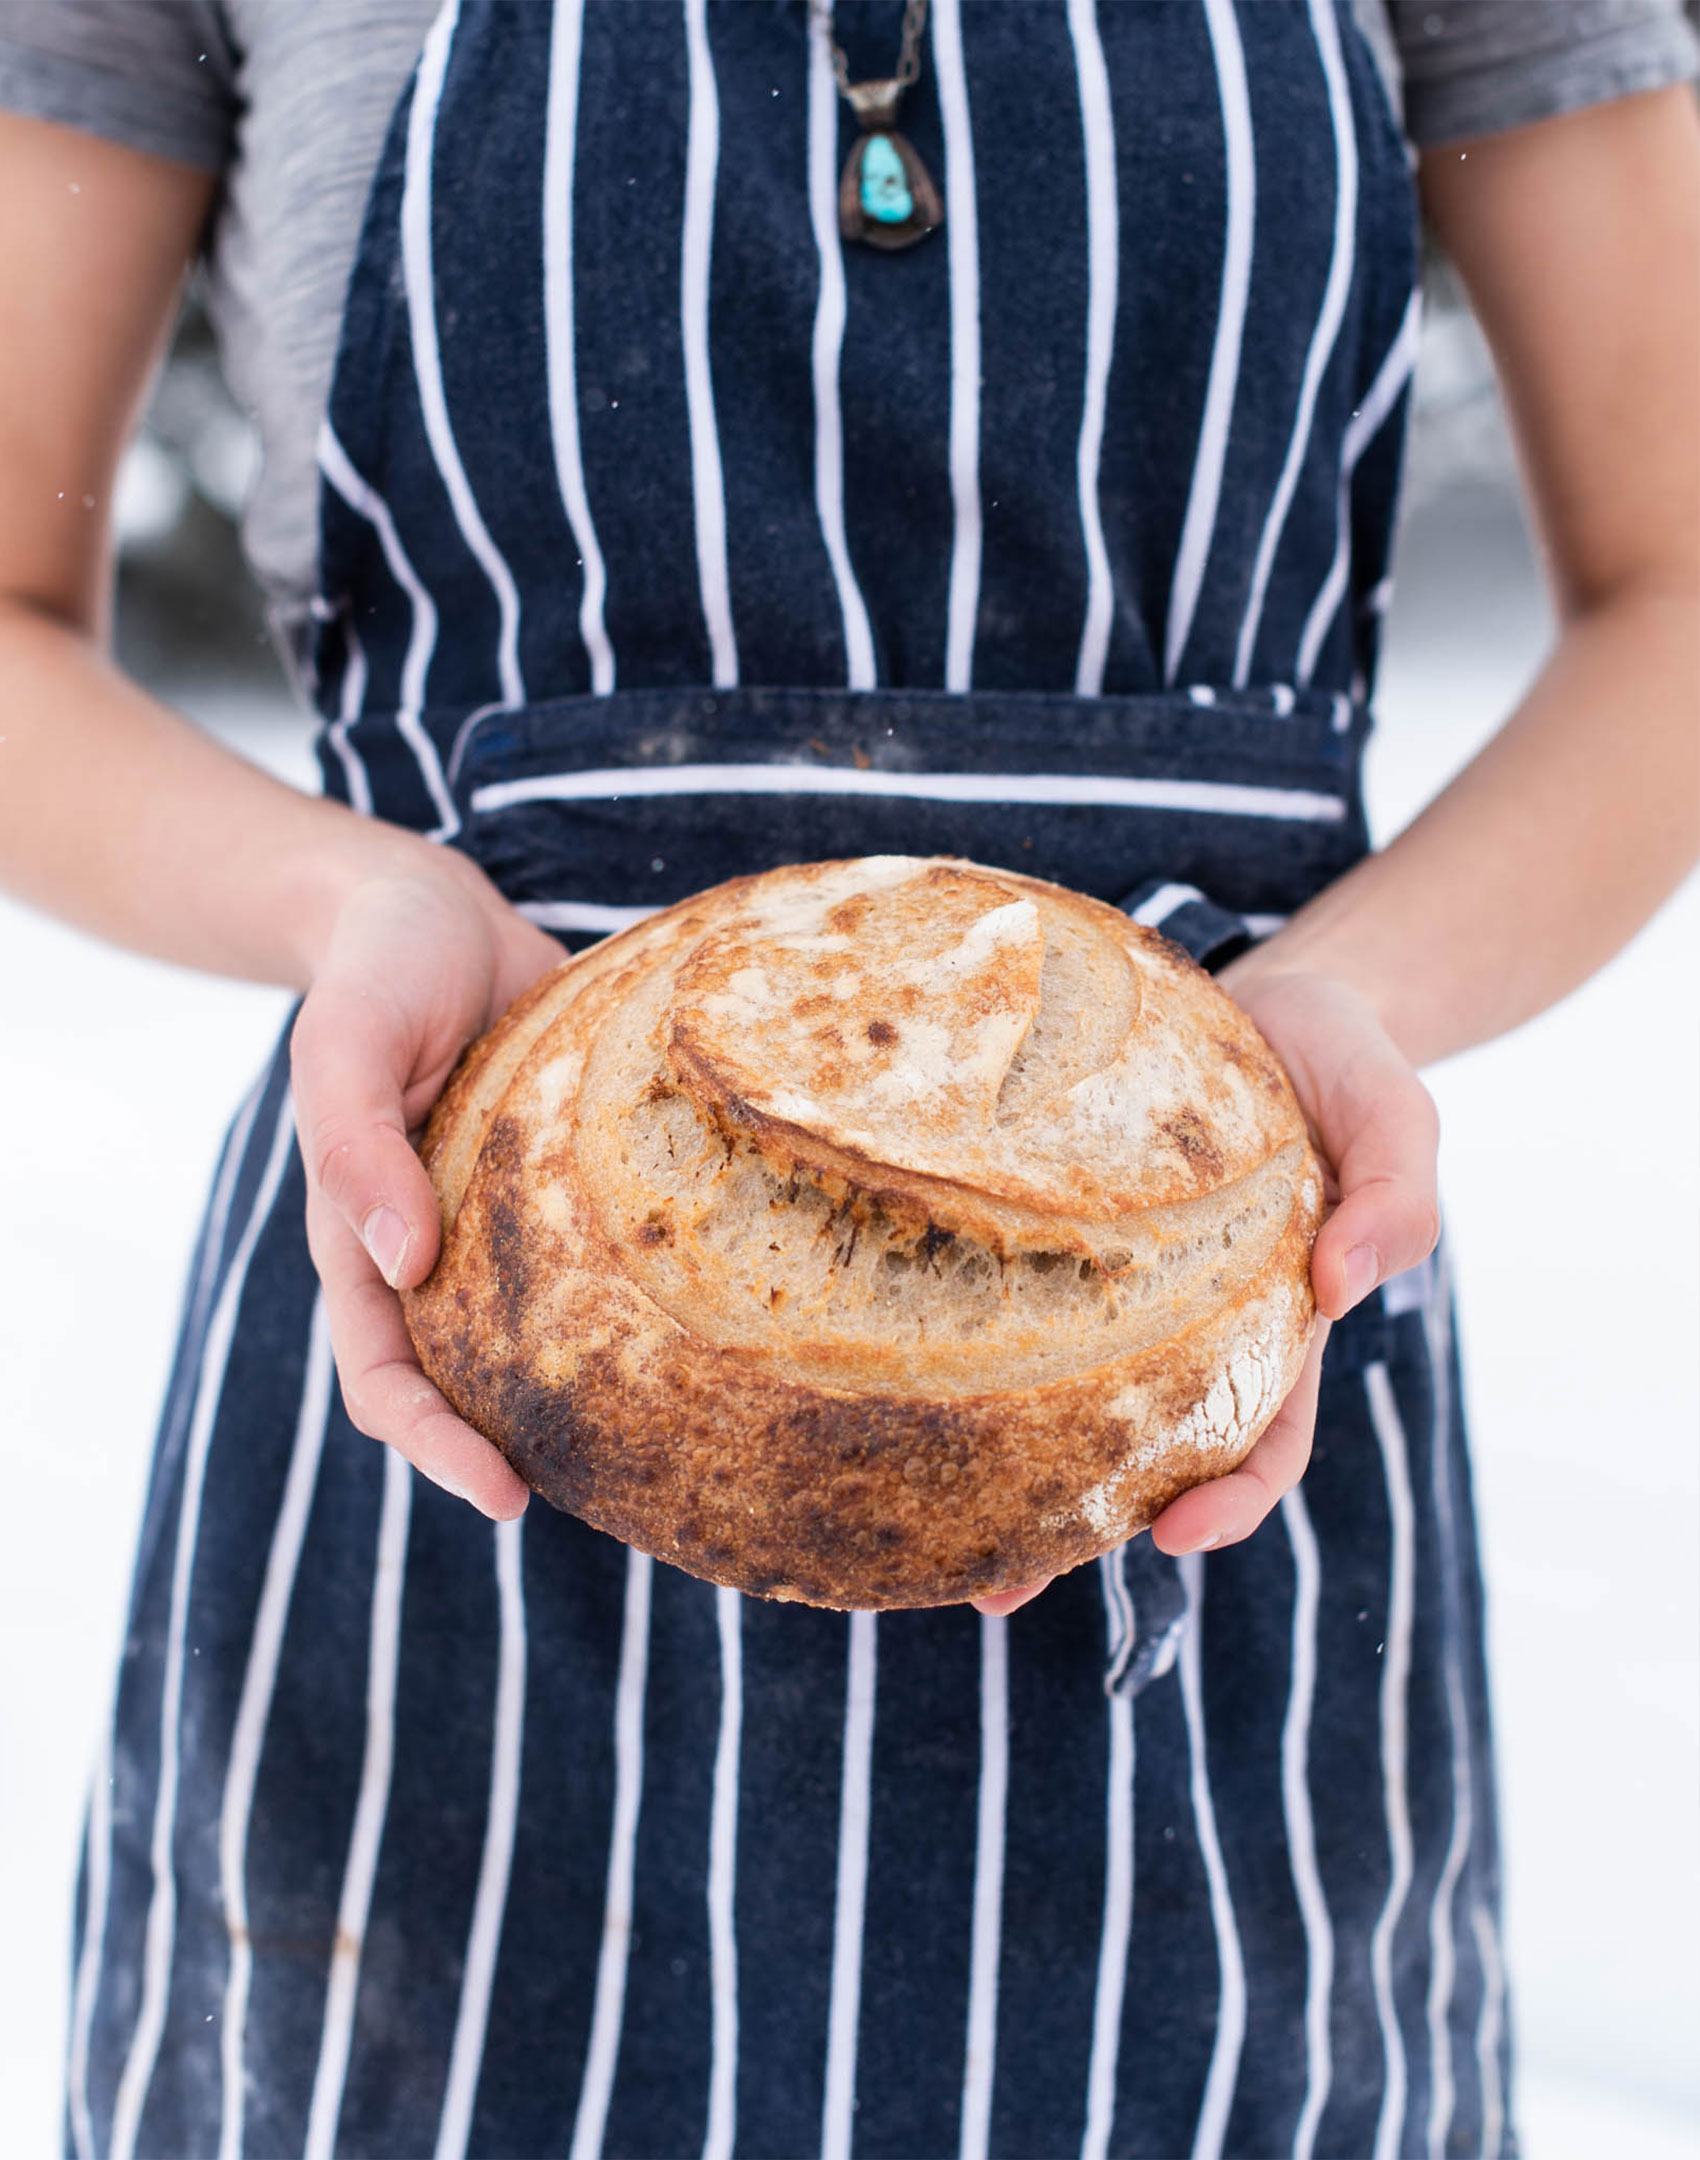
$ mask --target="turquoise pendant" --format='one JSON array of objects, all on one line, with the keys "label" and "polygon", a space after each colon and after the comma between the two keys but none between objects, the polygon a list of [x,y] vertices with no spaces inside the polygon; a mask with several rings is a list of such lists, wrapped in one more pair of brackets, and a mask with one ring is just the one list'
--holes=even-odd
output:
[{"label": "turquoise pendant", "polygon": [[867,138],[862,151],[859,176],[860,202],[865,215],[881,224],[892,225],[906,223],[914,214],[914,203],[902,163],[888,135],[876,133]]},{"label": "turquoise pendant", "polygon": [[943,224],[944,212],[938,190],[915,150],[894,124],[902,86],[892,81],[850,85],[844,93],[863,129],[846,162],[839,190],[839,219],[842,236],[890,251],[910,246]]}]

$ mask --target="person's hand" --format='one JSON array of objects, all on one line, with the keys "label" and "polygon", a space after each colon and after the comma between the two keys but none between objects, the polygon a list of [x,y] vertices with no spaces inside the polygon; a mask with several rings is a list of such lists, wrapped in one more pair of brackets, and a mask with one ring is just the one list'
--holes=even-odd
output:
[{"label": "person's hand", "polygon": [[308,1242],[324,1288],[328,1321],[348,1415],[359,1430],[396,1448],[424,1475],[497,1521],[518,1516],[527,1504],[527,1487],[494,1448],[457,1417],[419,1368],[395,1290],[418,1285],[435,1263],[440,1237],[437,1197],[407,1135],[423,1124],[466,1042],[487,1027],[528,984],[564,958],[561,947],[515,912],[470,863],[445,851],[417,872],[375,877],[357,887],[339,909],[292,1034],[295,1115],[307,1179]]},{"label": "person's hand", "polygon": [[[1436,1184],[1437,1118],[1430,1096],[1361,993],[1336,977],[1282,968],[1273,949],[1250,954],[1223,972],[1220,983],[1253,1018],[1288,1071],[1323,1166],[1330,1209],[1312,1252],[1312,1281],[1320,1319],[1299,1379],[1273,1421],[1237,1469],[1179,1496],[1151,1525],[1157,1548],[1175,1556],[1233,1544],[1250,1535],[1304,1472],[1312,1443],[1322,1354],[1329,1322],[1342,1317],[1384,1281],[1421,1261],[1435,1246],[1439,1224]],[[1047,1587],[1042,1583],[973,1602],[986,1615],[1009,1614]]]}]

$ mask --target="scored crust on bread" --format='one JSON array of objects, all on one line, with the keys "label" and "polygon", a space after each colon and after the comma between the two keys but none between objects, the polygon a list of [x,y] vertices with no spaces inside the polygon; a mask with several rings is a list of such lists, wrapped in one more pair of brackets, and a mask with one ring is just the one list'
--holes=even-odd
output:
[{"label": "scored crust on bread", "polygon": [[884,858],[797,866],[715,887],[591,948],[536,985],[467,1053],[432,1118],[422,1152],[441,1199],[443,1247],[436,1270],[403,1304],[425,1372],[543,1496],[642,1549],[739,1590],[837,1607],[926,1606],[1009,1589],[1080,1564],[1142,1528],[1179,1492],[1241,1461],[1295,1381],[1315,1321],[1308,1274],[1322,1185],[1287,1078],[1250,1020],[1177,948],[1104,904],[1021,875],[948,859]]}]

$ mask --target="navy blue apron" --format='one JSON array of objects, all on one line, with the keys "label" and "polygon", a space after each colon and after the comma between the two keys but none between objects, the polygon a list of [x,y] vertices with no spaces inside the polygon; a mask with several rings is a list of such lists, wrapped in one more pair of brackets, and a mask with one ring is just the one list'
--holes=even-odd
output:
[{"label": "navy blue apron", "polygon": [[[97,1783],[81,1891],[67,2138],[76,2153],[796,2160],[1511,2153],[1480,1591],[1445,1285],[1433,1263],[1389,1286],[1331,1337],[1311,1472],[1245,1545],[1176,1565],[1138,1539],[1014,1615],[813,1613],[718,1592],[544,1508],[494,1529],[346,1424],[301,1229],[302,1182],[280,1057],[237,1122],[209,1215],[148,1504],[110,1756]],[[834,197],[849,142],[824,27],[796,0],[462,0],[433,27],[375,174],[323,440],[323,574],[312,663],[328,791],[469,852],[532,918],[577,943],[725,876],[816,856],[955,852],[1117,900],[1214,960],[1266,931],[1364,852],[1359,777],[1415,333],[1413,219],[1405,156],[1348,7],[1333,0],[938,0],[901,123],[945,195],[945,228],[902,255],[840,246]],[[902,10],[845,0],[834,25],[856,78],[890,72]]]}]

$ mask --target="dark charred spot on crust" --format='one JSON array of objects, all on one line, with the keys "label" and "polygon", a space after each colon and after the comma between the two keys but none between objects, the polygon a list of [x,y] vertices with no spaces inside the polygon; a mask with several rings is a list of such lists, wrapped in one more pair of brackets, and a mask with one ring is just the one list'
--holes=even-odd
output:
[{"label": "dark charred spot on crust", "polygon": [[1183,1109],[1172,1118],[1162,1121],[1160,1128],[1169,1138],[1191,1166],[1206,1176],[1219,1176],[1225,1167],[1221,1153],[1193,1112]]},{"label": "dark charred spot on crust", "polygon": [[646,1248],[653,1248],[669,1242],[671,1237],[670,1228],[662,1221],[651,1219],[638,1226],[635,1232],[635,1243]]},{"label": "dark charred spot on crust", "polygon": [[494,1299],[503,1329],[512,1338],[522,1335],[529,1298],[528,1241],[518,1205],[511,1192],[498,1188],[487,1200],[484,1242],[492,1266]]},{"label": "dark charred spot on crust", "polygon": [[527,1145],[526,1133],[520,1123],[510,1115],[498,1112],[491,1120],[485,1132],[480,1151],[480,1164],[495,1169],[509,1169],[523,1161]]},{"label": "dark charred spot on crust", "polygon": [[479,1426],[496,1438],[502,1453],[531,1487],[557,1509],[576,1513],[592,1491],[593,1477],[586,1456],[576,1444],[581,1438],[574,1407],[574,1390],[541,1386],[526,1376],[508,1370],[493,1377],[488,1393],[489,1420]]},{"label": "dark charred spot on crust", "polygon": [[640,1100],[647,1105],[655,1105],[668,1100],[676,1093],[675,1087],[662,1072],[655,1072],[644,1089]]},{"label": "dark charred spot on crust", "polygon": [[877,1047],[888,1047],[897,1042],[899,1033],[889,1021],[876,1018],[868,1023],[866,1031],[867,1039]]},{"label": "dark charred spot on crust", "polygon": [[936,1457],[965,1457],[966,1450],[955,1418],[941,1405],[919,1400],[874,1395],[858,1397],[854,1401],[799,1395],[786,1406],[785,1447],[806,1468],[810,1483],[830,1483],[827,1465],[837,1463],[840,1476],[901,1449],[903,1461],[920,1451]]}]

